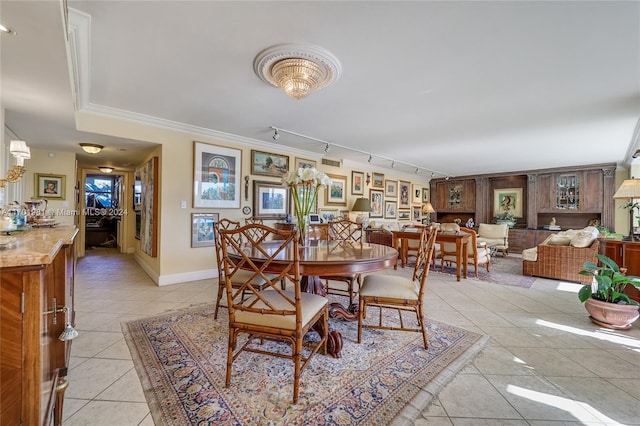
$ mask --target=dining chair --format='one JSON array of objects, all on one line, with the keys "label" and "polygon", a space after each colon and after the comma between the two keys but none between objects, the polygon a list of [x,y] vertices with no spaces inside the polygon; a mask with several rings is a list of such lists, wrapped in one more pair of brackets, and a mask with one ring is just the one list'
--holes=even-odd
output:
[{"label": "dining chair", "polygon": [[[382,274],[382,273],[367,275],[364,279],[359,294],[358,343],[361,343],[363,328],[420,332],[422,333],[425,349],[428,348],[428,340],[424,318],[423,309],[424,292],[436,238],[438,230],[434,229],[430,230],[425,228],[421,231],[420,246],[413,273],[412,279],[400,276]],[[383,325],[383,309],[393,309],[398,311],[400,327]],[[368,306],[380,308],[378,323],[364,324]],[[410,311],[415,313],[419,327],[415,328],[405,325],[401,311]]]},{"label": "dining chair", "polygon": [[[262,218],[258,218],[258,217],[253,216],[251,217],[245,218],[245,225],[254,224],[264,224],[264,220]],[[255,227],[254,231],[259,233],[262,232],[260,229],[256,228]]]},{"label": "dining chair", "polygon": [[[243,351],[291,359],[294,365],[293,404],[298,403],[300,375],[314,355],[322,348],[326,354],[328,330],[328,302],[325,297],[303,292],[300,283],[300,257],[296,232],[273,229],[264,225],[255,224],[220,231],[229,315],[229,331],[227,365],[225,386],[230,387],[233,363]],[[320,339],[306,344],[310,352],[302,353],[304,335],[318,322],[322,320]],[[270,351],[268,346],[262,345],[264,340],[291,344],[290,354],[277,349]],[[277,236],[278,238],[254,239],[256,227],[268,236]],[[283,291],[279,284],[284,279],[291,283],[294,291]],[[254,285],[256,278],[265,283],[268,290],[260,291]],[[238,348],[238,336],[242,333],[248,335],[248,340]],[[239,297],[244,292],[249,293],[249,297],[243,300]],[[238,275],[246,277],[241,280]]]},{"label": "dining chair", "polygon": [[[467,246],[467,252],[464,260],[470,265],[473,265],[475,269],[475,277],[478,278],[478,269],[479,265],[484,265],[488,273],[489,272],[491,260],[490,252],[485,242],[478,242],[476,231],[461,226],[460,231],[471,235],[471,240]],[[456,249],[454,243],[443,243],[444,248],[443,254],[441,258],[442,264],[447,263],[449,264],[456,263]]]},{"label": "dining chair", "polygon": [[[215,320],[217,318],[223,295],[226,290],[224,275],[224,270],[222,261],[223,257],[222,247],[220,237],[220,231],[236,229],[240,227],[240,222],[230,220],[226,218],[224,218],[214,223],[214,242],[216,253],[216,258],[218,273],[218,291],[214,316]],[[246,273],[239,273],[236,278],[240,281],[233,284],[237,287],[240,287],[245,277]],[[265,288],[265,283],[257,279],[254,283],[255,287],[261,290]],[[239,296],[244,299],[244,293]],[[241,238],[241,234],[236,237]]]},{"label": "dining chair", "polygon": [[[325,281],[325,289],[327,294],[333,294],[349,297],[350,305],[354,304],[354,284],[357,283],[359,290],[361,283],[361,274],[357,273],[335,276],[329,276],[321,275],[320,279]],[[362,224],[346,219],[340,219],[329,222],[330,230],[329,228],[330,239],[342,241],[351,244],[357,244],[359,245],[363,243],[364,235]],[[347,289],[340,287],[331,285],[329,281],[337,281],[346,283]]]}]

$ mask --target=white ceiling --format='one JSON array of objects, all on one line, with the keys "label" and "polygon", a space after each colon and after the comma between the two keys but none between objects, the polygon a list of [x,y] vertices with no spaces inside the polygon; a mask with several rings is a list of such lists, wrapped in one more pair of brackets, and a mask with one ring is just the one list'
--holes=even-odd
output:
[{"label": "white ceiling", "polygon": [[[78,81],[71,83],[60,2],[51,2],[0,1],[0,20],[17,31],[17,36],[2,35],[2,101],[7,126],[32,146],[78,152],[80,164],[129,166],[148,151],[151,144],[75,131],[72,84],[78,84],[78,109],[164,125],[273,144],[273,151],[289,146],[323,154],[324,143],[283,133],[275,144],[270,125],[350,148],[356,151],[332,149],[327,157],[365,163],[371,153],[373,167],[389,167],[388,157],[435,172],[437,177],[615,162],[625,164],[640,144],[634,130],[640,117],[640,3],[635,1],[503,2],[423,2],[191,1],[68,1],[68,7],[90,16],[90,28],[75,31],[72,61],[78,70]],[[279,43],[309,43],[327,49],[341,61],[343,75],[332,85],[298,102],[260,80],[253,71],[253,60],[261,50]],[[97,157],[80,154],[78,142],[97,142],[109,147]]]}]

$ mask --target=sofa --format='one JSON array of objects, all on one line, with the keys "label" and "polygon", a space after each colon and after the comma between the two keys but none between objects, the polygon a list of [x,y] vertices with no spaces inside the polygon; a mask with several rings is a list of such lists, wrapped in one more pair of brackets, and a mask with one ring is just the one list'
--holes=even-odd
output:
[{"label": "sofa", "polygon": [[551,235],[536,247],[524,250],[522,254],[523,260],[523,275],[586,283],[590,283],[593,277],[577,274],[583,267],[584,262],[588,261],[597,262],[597,255],[599,249],[598,230],[593,227],[588,227],[581,230],[570,230]]},{"label": "sofa", "polygon": [[367,238],[367,242],[376,244],[380,244],[392,247],[393,245],[393,236],[392,231],[398,231],[403,230],[407,227],[415,226],[418,222],[401,221],[403,222],[393,221],[370,221],[366,229],[365,230]]}]

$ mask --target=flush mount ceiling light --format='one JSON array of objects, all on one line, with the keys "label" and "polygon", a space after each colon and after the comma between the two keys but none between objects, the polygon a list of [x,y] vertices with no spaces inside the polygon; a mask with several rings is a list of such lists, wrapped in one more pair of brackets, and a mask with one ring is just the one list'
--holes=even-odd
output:
[{"label": "flush mount ceiling light", "polygon": [[106,173],[111,173],[114,169],[112,167],[104,166],[100,166],[99,169],[101,172]]},{"label": "flush mount ceiling light", "polygon": [[96,144],[86,143],[80,143],[81,148],[86,152],[92,154],[96,154],[100,152],[104,147],[104,146]]},{"label": "flush mount ceiling light", "polygon": [[260,79],[281,89],[289,96],[300,101],[314,91],[324,88],[336,81],[341,72],[341,64],[334,55],[322,48],[307,44],[281,44],[265,49],[257,55],[254,61],[254,70]]}]

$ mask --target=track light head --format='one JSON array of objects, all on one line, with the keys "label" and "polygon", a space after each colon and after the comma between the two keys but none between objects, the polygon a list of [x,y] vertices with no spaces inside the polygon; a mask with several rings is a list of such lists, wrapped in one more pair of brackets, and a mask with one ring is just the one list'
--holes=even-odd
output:
[{"label": "track light head", "polygon": [[635,158],[633,159],[640,157],[640,149],[639,149],[637,150],[636,150],[634,154],[633,153],[632,158]]},{"label": "track light head", "polygon": [[447,177],[444,179],[448,181],[450,178],[449,176],[445,176]]},{"label": "track light head", "polygon": [[369,163],[373,162],[372,161],[372,156],[370,153],[368,160]]},{"label": "track light head", "polygon": [[279,134],[278,129],[274,129],[274,133],[273,138],[274,141],[278,139],[279,138]]},{"label": "track light head", "polygon": [[392,161],[391,166],[392,170],[395,166],[395,161]]},{"label": "track light head", "polygon": [[325,154],[326,153],[329,152],[330,148],[330,145],[327,143],[324,149]]},{"label": "track light head", "polygon": [[415,174],[418,174],[419,172],[419,168],[416,168],[415,170]]}]

